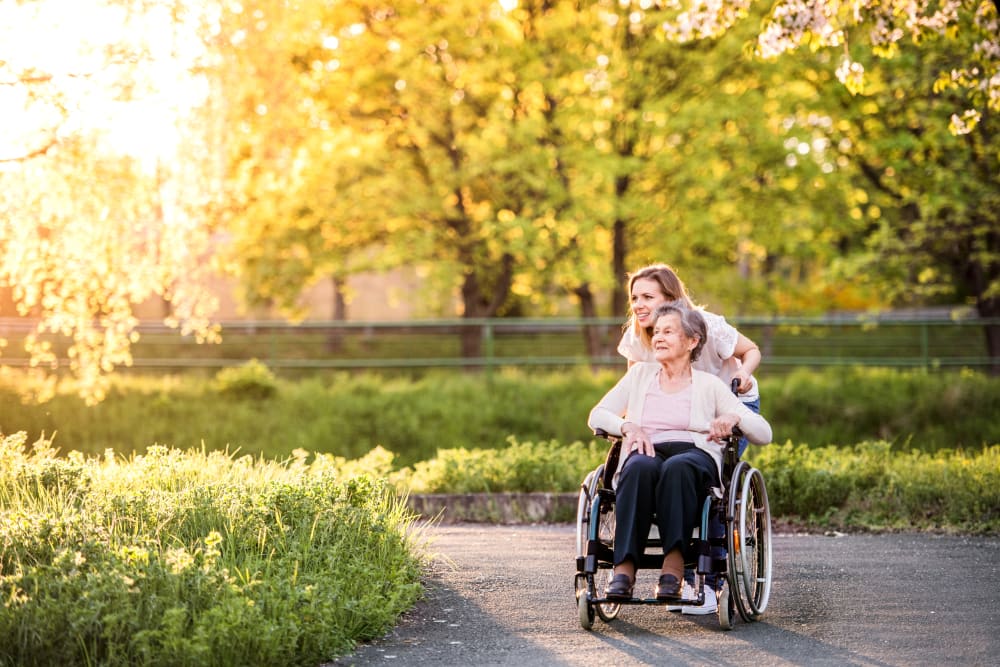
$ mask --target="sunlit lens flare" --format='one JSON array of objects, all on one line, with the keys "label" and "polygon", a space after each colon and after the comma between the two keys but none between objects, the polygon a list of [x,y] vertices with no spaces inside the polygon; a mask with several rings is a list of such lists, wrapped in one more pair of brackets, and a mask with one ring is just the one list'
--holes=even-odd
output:
[{"label": "sunlit lens flare", "polygon": [[181,138],[177,120],[205,100],[208,84],[191,73],[204,49],[196,31],[196,15],[188,11],[186,22],[174,20],[169,13],[172,5],[143,3],[143,11],[128,11],[127,3],[108,4],[99,0],[42,0],[30,3],[0,3],[0,42],[3,46],[0,69],[0,110],[5,121],[0,134],[0,160],[13,161],[53,144],[69,134],[87,133],[102,137],[99,147],[112,153],[129,154],[151,164],[158,159],[171,156]]},{"label": "sunlit lens flare", "polygon": [[[15,310],[2,315],[32,316],[37,326],[23,344],[34,366],[67,365],[87,402],[99,401],[107,387],[107,374],[131,361],[130,345],[136,341],[134,306],[154,297],[170,303],[166,322],[203,341],[217,338],[217,328],[209,321],[217,302],[205,287],[210,269],[210,231],[198,204],[212,198],[211,187],[219,179],[203,156],[208,146],[207,129],[194,122],[207,98],[208,80],[194,73],[206,51],[198,29],[205,25],[203,1],[189,0],[49,0],[12,2],[0,1],[0,207],[0,287],[8,288]],[[59,349],[50,342],[55,336],[69,339]]]}]

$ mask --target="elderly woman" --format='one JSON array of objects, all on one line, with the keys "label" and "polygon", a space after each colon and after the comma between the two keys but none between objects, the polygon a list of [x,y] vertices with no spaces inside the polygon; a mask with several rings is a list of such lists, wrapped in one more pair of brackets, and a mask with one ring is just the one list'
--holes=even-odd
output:
[{"label": "elderly woman", "polygon": [[655,513],[665,556],[655,594],[658,600],[679,599],[683,573],[684,549],[700,517],[701,508],[710,488],[720,485],[723,444],[737,424],[751,443],[762,444],[769,442],[773,434],[767,420],[747,408],[718,377],[692,368],[706,340],[706,324],[700,313],[674,301],[656,307],[651,343],[656,362],[635,363],[590,412],[589,427],[624,437],[616,477],[616,527],[614,551],[614,574],[605,592],[610,599],[631,599],[636,569]]}]

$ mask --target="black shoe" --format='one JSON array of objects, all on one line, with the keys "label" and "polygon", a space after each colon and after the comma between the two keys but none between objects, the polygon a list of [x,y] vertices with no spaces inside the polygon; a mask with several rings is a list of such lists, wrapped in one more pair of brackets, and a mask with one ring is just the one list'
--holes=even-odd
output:
[{"label": "black shoe", "polygon": [[605,590],[605,596],[610,599],[631,599],[633,596],[633,579],[626,574],[619,574],[612,577]]},{"label": "black shoe", "polygon": [[656,600],[674,600],[680,598],[681,582],[678,578],[671,574],[662,574],[659,578],[655,591]]}]

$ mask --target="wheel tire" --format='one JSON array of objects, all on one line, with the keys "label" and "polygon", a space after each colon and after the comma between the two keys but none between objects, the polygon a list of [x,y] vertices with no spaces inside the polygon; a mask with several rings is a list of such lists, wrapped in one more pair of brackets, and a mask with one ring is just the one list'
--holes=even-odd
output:
[{"label": "wheel tire", "polygon": [[718,607],[717,611],[720,627],[724,630],[732,630],[734,622],[735,612],[730,594],[730,588],[727,583],[722,588],[718,595]]},{"label": "wheel tire", "polygon": [[[610,622],[616,619],[622,607],[621,603],[603,603],[595,605],[597,615],[605,622]],[[600,577],[605,589],[609,581],[613,576],[613,569],[606,569]]]},{"label": "wheel tire", "polygon": [[578,610],[580,623],[582,628],[589,631],[593,626],[595,614],[593,605],[589,603],[586,589],[578,595]]},{"label": "wheel tire", "polygon": [[748,477],[751,469],[748,463],[740,461],[733,472],[728,488],[726,522],[727,571],[726,575],[729,599],[731,603],[743,621],[747,623],[751,620],[747,603],[743,598],[743,577],[744,561],[742,555],[742,534],[739,520],[743,504],[743,492],[744,482]]},{"label": "wheel tire", "polygon": [[771,522],[765,483],[762,475],[758,469],[751,469],[743,480],[738,522],[741,545],[740,553],[741,565],[740,569],[746,613],[750,620],[757,621],[763,614],[769,601],[772,565]]},{"label": "wheel tire", "polygon": [[582,557],[586,555],[587,542],[589,534],[590,508],[595,487],[595,480],[599,478],[600,473],[604,465],[589,473],[582,484],[578,499],[577,518],[577,533],[576,537],[577,547],[577,556]]}]

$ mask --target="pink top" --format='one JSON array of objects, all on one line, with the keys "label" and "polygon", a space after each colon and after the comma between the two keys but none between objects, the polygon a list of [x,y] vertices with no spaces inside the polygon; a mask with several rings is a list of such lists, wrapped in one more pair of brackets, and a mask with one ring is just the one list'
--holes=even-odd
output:
[{"label": "pink top", "polygon": [[692,399],[692,386],[688,385],[682,391],[668,394],[661,389],[659,383],[659,373],[655,373],[647,389],[642,413],[643,417],[642,429],[654,434],[651,439],[653,443],[668,442],[695,442],[689,430]]}]

